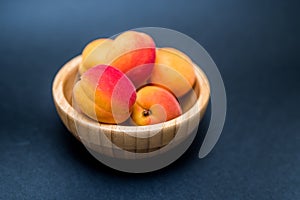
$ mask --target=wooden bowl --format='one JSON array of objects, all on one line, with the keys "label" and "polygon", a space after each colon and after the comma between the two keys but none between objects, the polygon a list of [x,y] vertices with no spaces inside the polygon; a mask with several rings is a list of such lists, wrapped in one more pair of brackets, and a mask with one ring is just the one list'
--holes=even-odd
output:
[{"label": "wooden bowl", "polygon": [[183,97],[180,101],[182,102],[183,114],[175,119],[159,124],[144,126],[130,126],[102,124],[89,118],[75,109],[72,104],[72,93],[73,87],[78,77],[78,67],[81,61],[81,56],[77,56],[64,65],[57,74],[54,80],[52,89],[54,102],[58,113],[63,122],[69,131],[90,150],[110,157],[130,159],[145,158],[157,155],[168,151],[184,141],[193,131],[197,130],[200,121],[206,109],[209,100],[210,92],[209,83],[206,76],[200,68],[194,65],[196,77],[196,82],[193,88],[194,90]]}]

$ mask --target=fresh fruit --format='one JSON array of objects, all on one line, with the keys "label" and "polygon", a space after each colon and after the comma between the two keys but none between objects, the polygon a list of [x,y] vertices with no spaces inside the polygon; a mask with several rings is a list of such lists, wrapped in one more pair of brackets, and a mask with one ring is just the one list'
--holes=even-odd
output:
[{"label": "fresh fruit", "polygon": [[80,74],[84,73],[88,69],[96,65],[100,64],[104,64],[112,66],[118,69],[124,73],[130,78],[134,85],[138,87],[145,83],[150,76],[153,68],[153,64],[155,61],[155,44],[152,38],[148,35],[144,33],[133,31],[128,31],[119,35],[115,40],[107,39],[102,39],[96,40],[89,44],[84,50],[82,55],[83,59],[79,69]]},{"label": "fresh fruit", "polygon": [[131,81],[127,77],[127,76],[117,69],[113,67],[105,65],[99,65],[88,70],[81,76],[81,80],[76,83],[73,90],[73,96],[76,104],[80,110],[91,118],[105,123],[121,123],[128,119],[130,115],[132,107],[134,104],[136,99],[136,95],[135,88]]},{"label": "fresh fruit", "polygon": [[154,66],[151,77],[151,83],[157,84],[167,88],[174,93],[176,97],[180,97],[187,93],[192,88],[195,81],[195,76],[192,62],[189,57],[182,52],[173,48],[161,48],[156,50],[156,55],[155,66]]},{"label": "fresh fruit", "polygon": [[126,73],[129,78],[133,81],[135,85],[140,85],[146,81],[149,78],[153,68],[153,64],[155,61],[155,44],[152,38],[148,35],[144,33],[133,31],[128,31],[121,34],[115,39],[111,48],[107,55],[107,58],[110,64],[125,73]]},{"label": "fresh fruit", "polygon": [[90,68],[100,64],[105,64],[106,62],[106,56],[107,52],[110,48],[114,40],[101,38],[102,39],[98,39],[91,42],[85,47],[82,53],[82,61],[79,67],[79,73],[82,74]]},{"label": "fresh fruit", "polygon": [[179,104],[176,98],[167,90],[158,86],[154,86],[150,85],[151,86],[146,86],[140,89],[137,93],[137,97],[136,102],[133,107],[132,116],[132,120],[138,125],[149,125],[164,122],[180,116],[182,112]]}]

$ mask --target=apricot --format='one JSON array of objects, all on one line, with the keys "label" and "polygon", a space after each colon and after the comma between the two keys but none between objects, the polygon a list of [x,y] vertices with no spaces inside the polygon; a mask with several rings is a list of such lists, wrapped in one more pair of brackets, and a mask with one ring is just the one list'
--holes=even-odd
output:
[{"label": "apricot", "polygon": [[111,45],[113,42],[113,40],[104,38],[100,38],[102,39],[98,39],[91,42],[85,47],[82,53],[82,61],[79,67],[79,73],[82,74],[90,68],[100,64],[106,64],[106,55],[111,46]]},{"label": "apricot", "polygon": [[144,82],[149,78],[153,68],[153,64],[155,61],[155,44],[152,38],[148,35],[144,33],[133,31],[128,31],[119,35],[114,41],[110,50],[107,55],[107,57],[111,65],[117,68],[123,72],[127,74],[128,77],[132,80],[135,85],[140,85]]},{"label": "apricot", "polygon": [[81,78],[76,84],[73,89],[73,96],[75,101],[75,105],[77,105],[81,111],[91,118],[100,122],[107,123],[121,123],[125,121],[130,117],[131,111],[136,99],[136,94],[134,86],[127,76],[117,69],[113,67],[105,65],[98,65],[98,66],[91,68],[84,73]]},{"label": "apricot", "polygon": [[151,86],[146,86],[140,89],[137,93],[137,98],[135,103],[133,107],[132,116],[132,120],[138,125],[149,125],[164,122],[175,118],[181,115],[182,111],[180,106],[176,98],[167,90],[158,86],[154,86],[150,85]]},{"label": "apricot", "polygon": [[167,88],[174,93],[176,97],[180,97],[187,93],[193,87],[195,80],[195,75],[192,61],[187,55],[180,51],[176,49],[172,48],[161,48],[156,50],[156,56],[155,65],[152,72],[151,78],[151,82],[162,86]]},{"label": "apricot", "polygon": [[79,68],[79,73],[81,74],[88,69],[96,65],[100,64],[104,64],[112,66],[118,69],[124,73],[130,78],[134,85],[138,87],[145,83],[150,77],[152,71],[156,53],[155,48],[155,44],[152,38],[148,35],[144,33],[133,31],[128,31],[123,33],[118,36],[114,40],[108,39],[102,39],[96,40],[91,43],[87,45],[82,54],[83,59],[81,64]]}]

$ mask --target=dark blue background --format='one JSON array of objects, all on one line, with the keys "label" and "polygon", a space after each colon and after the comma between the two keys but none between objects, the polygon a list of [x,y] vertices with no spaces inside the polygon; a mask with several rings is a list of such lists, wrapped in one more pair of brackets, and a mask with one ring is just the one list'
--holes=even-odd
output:
[{"label": "dark blue background", "polygon": [[[173,199],[177,198],[198,199],[300,199],[300,81],[299,42],[300,28],[299,4],[295,1],[255,0],[159,1],[46,1],[0,1],[0,64],[1,68],[0,89],[1,98],[0,103],[0,199],[81,199],[85,198],[96,199]],[[104,166],[94,159],[81,144],[69,134],[57,115],[52,101],[51,88],[52,81],[59,68],[72,57],[80,53],[83,47],[91,40],[98,37],[107,37],[128,29],[146,26],[154,26],[170,28],[186,34],[198,41],[210,54],[218,66],[225,83],[228,100],[227,120],[221,138],[211,154],[201,161],[197,156],[202,137],[199,135],[189,150],[177,161],[165,169],[149,174],[129,174],[118,172]]]}]

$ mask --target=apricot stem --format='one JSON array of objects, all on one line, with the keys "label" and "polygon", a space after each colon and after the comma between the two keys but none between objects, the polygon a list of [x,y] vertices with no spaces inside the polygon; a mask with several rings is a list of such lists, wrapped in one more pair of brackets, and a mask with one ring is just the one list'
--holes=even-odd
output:
[{"label": "apricot stem", "polygon": [[146,116],[144,117],[151,115],[151,110],[148,110],[144,109],[143,112],[143,116]]}]

